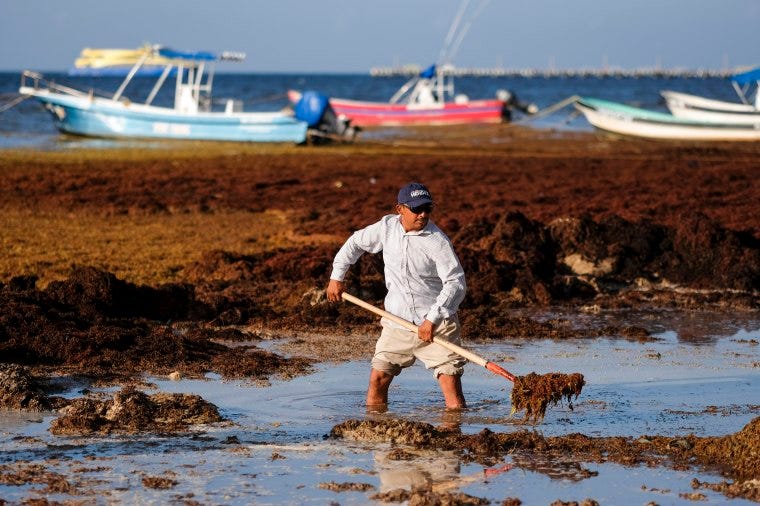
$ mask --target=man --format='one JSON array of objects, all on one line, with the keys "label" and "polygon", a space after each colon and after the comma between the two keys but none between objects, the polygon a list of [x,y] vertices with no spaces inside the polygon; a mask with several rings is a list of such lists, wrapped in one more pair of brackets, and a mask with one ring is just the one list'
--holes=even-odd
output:
[{"label": "man", "polygon": [[430,219],[434,204],[431,194],[422,183],[409,183],[399,190],[395,214],[386,215],[377,222],[353,233],[336,255],[326,293],[329,301],[340,301],[344,286],[343,280],[348,270],[365,252],[374,253],[382,252],[385,267],[384,274],[388,291],[385,301],[385,310],[419,326],[416,334],[385,318],[381,319],[382,331],[377,343],[373,359],[366,402],[369,409],[384,409],[388,402],[388,390],[394,377],[418,359],[429,369],[433,369],[443,394],[447,408],[458,409],[466,407],[460,379],[466,360],[432,341],[434,334],[453,342],[459,343],[460,329],[457,312],[466,290],[465,274],[449,239]]}]

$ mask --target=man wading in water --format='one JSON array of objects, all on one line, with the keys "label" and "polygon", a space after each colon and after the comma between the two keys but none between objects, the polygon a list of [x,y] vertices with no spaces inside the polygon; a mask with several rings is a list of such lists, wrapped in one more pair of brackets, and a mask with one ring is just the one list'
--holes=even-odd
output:
[{"label": "man wading in water", "polygon": [[433,369],[443,394],[447,408],[458,409],[466,407],[460,379],[466,359],[433,342],[433,334],[459,344],[460,326],[457,316],[457,309],[464,297],[466,285],[464,272],[449,239],[430,219],[433,208],[433,199],[427,188],[419,183],[410,183],[399,190],[395,214],[386,215],[377,222],[353,233],[337,253],[326,292],[329,301],[340,301],[344,286],[343,280],[348,270],[365,252],[383,254],[385,283],[388,291],[384,302],[385,310],[419,326],[416,334],[385,318],[381,318],[382,332],[377,342],[373,359],[366,402],[368,409],[386,409],[388,401],[388,391],[394,376],[420,359],[428,369]]}]

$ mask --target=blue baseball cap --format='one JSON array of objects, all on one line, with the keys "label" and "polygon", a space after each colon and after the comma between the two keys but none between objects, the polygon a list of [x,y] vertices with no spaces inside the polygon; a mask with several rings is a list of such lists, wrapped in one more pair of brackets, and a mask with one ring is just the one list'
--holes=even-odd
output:
[{"label": "blue baseball cap", "polygon": [[411,207],[415,207],[426,204],[429,204],[433,202],[432,196],[427,188],[422,183],[412,182],[401,188],[398,194],[398,203]]}]

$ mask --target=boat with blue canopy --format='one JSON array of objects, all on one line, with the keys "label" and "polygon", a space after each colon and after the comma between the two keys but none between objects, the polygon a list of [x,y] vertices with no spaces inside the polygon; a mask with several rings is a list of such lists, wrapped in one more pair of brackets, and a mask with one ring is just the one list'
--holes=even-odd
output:
[{"label": "boat with blue canopy", "polygon": [[[292,111],[258,112],[243,112],[241,100],[229,99],[222,100],[223,110],[212,110],[211,95],[216,62],[241,62],[245,57],[244,53],[234,52],[215,53],[206,51],[186,52],[155,45],[140,55],[116,91],[111,96],[99,96],[92,90],[83,91],[47,80],[42,74],[26,70],[22,73],[20,94],[38,99],[51,114],[56,126],[61,132],[85,136],[115,138],[139,138],[260,142],[282,142],[305,143],[310,132],[321,132],[325,137],[333,134],[334,123],[327,125],[324,120],[334,120],[329,114],[329,102],[311,101],[313,105],[323,108],[319,111],[310,111],[308,120],[296,116]],[[149,94],[143,101],[131,100],[126,94],[127,88],[143,66],[163,61],[163,68]],[[172,74],[175,78],[173,107],[154,105],[156,96]],[[354,134],[344,124],[341,133]]]},{"label": "boat with blue canopy", "polygon": [[760,67],[737,73],[730,77],[731,83],[739,98],[739,102],[723,101],[695,95],[672,91],[662,91],[661,94],[664,98],[667,106],[674,116],[692,120],[754,125],[760,129]]}]

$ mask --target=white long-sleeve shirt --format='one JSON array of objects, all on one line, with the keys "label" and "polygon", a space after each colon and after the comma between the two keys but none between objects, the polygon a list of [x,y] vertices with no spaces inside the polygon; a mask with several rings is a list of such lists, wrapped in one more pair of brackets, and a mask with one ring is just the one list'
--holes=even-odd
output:
[{"label": "white long-sleeve shirt", "polygon": [[386,215],[377,222],[353,233],[341,248],[334,259],[331,279],[342,281],[350,267],[366,252],[375,253],[382,251],[385,281],[388,291],[385,301],[385,309],[391,313],[419,325],[426,319],[437,325],[444,319],[455,315],[465,295],[466,287],[464,271],[449,239],[433,222],[429,221],[423,230],[406,232],[401,223],[399,215]]}]

